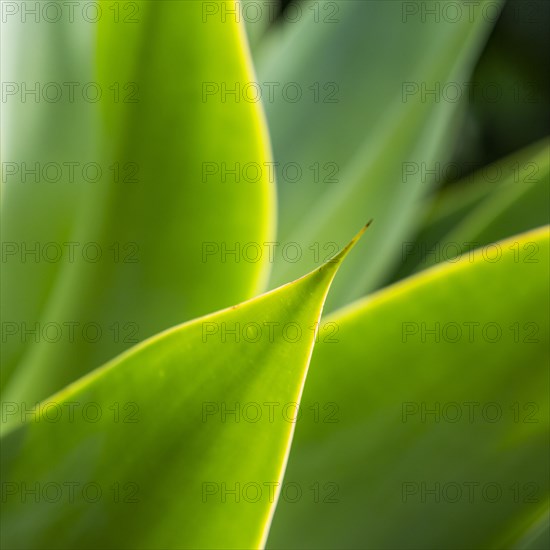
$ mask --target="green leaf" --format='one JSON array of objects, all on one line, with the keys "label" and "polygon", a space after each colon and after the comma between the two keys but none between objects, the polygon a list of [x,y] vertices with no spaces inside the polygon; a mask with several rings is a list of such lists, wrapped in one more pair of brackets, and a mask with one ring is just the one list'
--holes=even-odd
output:
[{"label": "green leaf", "polygon": [[[245,23],[247,34],[253,55],[260,49],[266,34],[270,26],[275,24],[279,10],[279,4],[277,0],[242,0],[237,4],[240,9],[238,17],[242,18]],[[214,7],[210,10],[215,11]]]},{"label": "green leaf", "polygon": [[[41,241],[45,233],[53,243],[77,242],[76,260],[72,264],[65,253],[35,297],[33,286],[35,265],[11,257],[2,286],[8,298],[4,317],[21,330],[10,338],[6,356],[20,362],[5,391],[5,399],[39,400],[145,338],[178,323],[252,297],[264,289],[270,265],[267,255],[255,262],[229,260],[222,254],[239,244],[271,241],[274,229],[274,185],[265,172],[255,182],[222,180],[220,166],[269,162],[270,155],[261,105],[242,102],[239,106],[204,96],[204,86],[248,82],[253,76],[242,26],[233,19],[206,18],[200,2],[132,2],[135,13],[121,13],[118,23],[107,8],[98,25],[97,49],[93,62],[104,96],[92,113],[103,123],[100,129],[101,147],[85,153],[103,166],[105,178],[96,183],[61,181],[61,194],[85,187],[94,189],[86,198],[77,226],[71,227],[71,210],[77,206],[70,196],[55,213],[66,219],[66,236],[44,230],[53,215],[50,211],[30,221],[21,208],[41,209],[44,191],[22,185],[10,187],[3,207],[10,214],[5,226],[10,241]],[[23,323],[32,329],[39,323],[39,343],[21,347]],[[28,294],[41,305],[20,313],[18,307]],[[92,242],[91,256],[103,252],[98,262],[83,260],[82,250]],[[71,131],[89,132],[91,128],[76,117]],[[50,126],[39,127],[40,144],[50,139]],[[48,338],[57,337],[56,327],[62,330],[60,339],[52,344],[41,332],[49,326]],[[119,165],[119,181],[111,180],[113,165]],[[58,143],[59,151],[52,158],[58,160],[67,152]],[[72,51],[54,49],[64,60]],[[63,105],[68,114],[78,105]],[[21,230],[21,222],[10,223],[19,218],[29,226]],[[71,336],[67,323],[77,324]],[[234,1],[219,3],[231,8]]]},{"label": "green leaf", "polygon": [[546,509],[542,515],[540,521],[533,525],[531,529],[527,532],[523,538],[518,544],[514,545],[514,550],[541,550],[547,548],[550,544],[550,521],[549,517],[550,509]]},{"label": "green leaf", "polygon": [[403,243],[402,254],[404,262],[392,279],[397,280],[436,263],[453,259],[456,255],[467,254],[470,250],[488,245],[496,241],[539,226],[550,223],[550,141],[544,140],[512,155],[467,177],[462,181],[441,192],[431,206],[417,240]]},{"label": "green leaf", "polygon": [[[302,2],[302,16],[296,23],[288,24],[282,36],[263,47],[258,55],[259,80],[264,86],[267,113],[278,170],[278,188],[281,214],[279,240],[282,245],[297,242],[302,251],[301,261],[286,261],[280,254],[276,259],[271,284],[276,285],[322,260],[309,247],[320,247],[321,252],[343,244],[352,226],[367,216],[377,220],[371,235],[360,247],[361,251],[343,270],[326,306],[329,310],[358,297],[378,286],[398,258],[398,246],[415,225],[420,201],[431,187],[433,178],[422,179],[420,172],[404,175],[404,166],[431,166],[442,161],[454,137],[452,129],[459,103],[424,94],[422,90],[465,82],[494,19],[496,2],[489,11],[486,2],[476,5],[473,16],[462,16],[453,22],[421,15],[424,7],[407,2],[374,1]],[[268,83],[275,83],[274,101],[270,100]],[[439,3],[427,3],[437,10]],[[301,99],[294,100],[301,90]]]},{"label": "green leaf", "polygon": [[[29,402],[3,403],[3,416],[8,418],[1,446],[3,500],[2,513],[2,545],[16,548],[257,548],[265,542],[295,426],[292,420],[300,398],[324,301],[340,262],[360,236],[361,232],[339,256],[301,279],[238,306],[177,326],[139,345],[40,404],[35,415],[21,412],[32,408]],[[224,485],[229,490],[239,487],[240,503],[224,496]],[[38,487],[38,503],[24,492],[29,487]],[[58,501],[47,501],[57,488],[63,493]],[[76,488],[72,497],[66,492],[69,484]],[[102,495],[96,502],[90,502],[100,490]],[[236,416],[223,411],[239,409]],[[273,416],[264,407],[270,404]]]},{"label": "green leaf", "polygon": [[[503,251],[501,261],[489,263],[480,252],[457,263],[439,265],[337,312],[325,320],[338,326],[338,344],[320,343],[316,348],[302,400],[318,402],[321,412],[318,423],[300,424],[297,428],[284,481],[318,489],[295,503],[279,501],[268,545],[272,548],[301,548],[452,549],[511,548],[547,514],[549,488],[548,425],[549,297],[549,227],[545,227],[495,244]],[[514,243],[536,245],[537,255],[532,259],[524,252],[517,256]]]},{"label": "green leaf", "polygon": [[[81,18],[75,18],[72,24],[38,22],[30,15],[22,19],[21,13],[10,16],[6,6],[6,20],[2,24],[2,78],[6,86],[3,104],[1,232],[2,238],[2,254],[1,293],[3,333],[1,357],[0,388],[4,387],[28,347],[21,333],[22,328],[32,330],[49,305],[49,299],[55,291],[61,273],[67,262],[56,261],[60,248],[67,250],[62,244],[75,241],[74,230],[83,214],[83,207],[93,199],[98,184],[83,180],[84,165],[95,162],[108,172],[97,153],[99,145],[96,103],[83,101],[83,85],[94,81],[91,55],[88,50],[93,44],[92,27]],[[70,99],[70,83],[74,83],[72,103]],[[56,98],[56,94],[61,94],[58,101],[48,101],[47,97]],[[91,177],[96,178],[92,165]],[[72,168],[66,163],[77,163]]]}]

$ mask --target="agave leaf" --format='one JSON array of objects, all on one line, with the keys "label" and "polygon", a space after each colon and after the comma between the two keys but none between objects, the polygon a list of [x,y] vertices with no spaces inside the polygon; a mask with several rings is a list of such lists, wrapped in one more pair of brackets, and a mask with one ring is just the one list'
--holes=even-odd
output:
[{"label": "agave leaf", "polygon": [[[137,11],[131,14],[122,12],[116,21],[107,5],[98,25],[95,52],[85,65],[103,90],[103,100],[93,105],[95,120],[102,121],[99,130],[100,145],[88,152],[80,138],[74,146],[82,156],[86,155],[104,167],[104,178],[96,183],[60,181],[57,189],[63,200],[51,210],[51,202],[59,199],[43,181],[35,185],[11,185],[7,187],[5,235],[12,242],[57,242],[64,252],[59,263],[42,265],[35,274],[36,265],[14,255],[6,266],[2,288],[5,296],[4,319],[14,325],[4,353],[10,365],[4,374],[5,399],[41,399],[138,342],[166,328],[254,296],[265,286],[270,265],[267,253],[253,262],[225,255],[225,249],[273,240],[275,204],[274,182],[264,173],[253,183],[224,181],[220,167],[268,162],[271,157],[260,104],[230,104],[204,95],[206,85],[249,81],[253,76],[242,25],[234,19],[206,18],[201,2],[130,2]],[[53,140],[51,159],[61,162],[65,143],[77,132],[87,138],[91,128],[83,120],[77,103],[62,105],[70,134],[50,137],[50,124],[39,126],[37,143]],[[76,189],[88,189],[77,226],[72,223],[77,206]],[[14,152],[32,157],[36,147],[21,142]],[[62,64],[72,50],[51,46],[51,57],[58,55]],[[76,242],[75,260],[70,263],[64,241]],[[22,66],[36,69],[33,50],[22,62]],[[38,323],[38,337],[22,337],[24,327],[33,330]],[[35,115],[49,114],[55,108],[38,104]],[[82,252],[90,242],[92,260],[101,252],[100,260],[90,261]],[[28,221],[27,208],[42,212]],[[118,166],[118,181],[109,167]],[[235,2],[228,1],[221,4],[230,8]]]},{"label": "agave leaf", "polygon": [[[2,517],[2,545],[12,548],[256,548],[264,545],[287,459],[301,395],[325,298],[340,263],[360,234],[336,258],[301,279],[245,303],[180,325],[145,341],[38,405],[33,416],[29,402],[4,403],[5,420],[1,459],[3,496]],[[51,487],[65,492],[58,501],[47,501]],[[38,487],[38,502],[24,492],[27,487]],[[52,421],[53,411],[71,410],[73,414],[63,414]],[[68,483],[76,487],[73,497],[66,492]],[[92,490],[101,491],[101,498],[93,502]],[[224,492],[238,489],[234,500]]]},{"label": "agave leaf", "polygon": [[[329,298],[327,309],[331,310],[378,287],[399,257],[399,245],[417,222],[421,200],[435,183],[434,177],[422,177],[421,165],[432,167],[436,161],[442,161],[455,138],[452,129],[460,102],[446,100],[445,87],[465,82],[487,35],[498,14],[498,4],[486,2],[477,3],[472,15],[464,13],[455,21],[423,15],[425,9],[441,9],[441,2],[419,3],[379,0],[346,2],[313,1],[300,3],[302,15],[296,23],[287,24],[281,35],[261,45],[257,63],[260,83],[264,83],[264,97],[278,171],[278,190],[280,205],[279,244],[298,243],[303,257],[297,261],[286,261],[282,254],[276,258],[271,282],[274,286],[320,261],[317,251],[343,245],[351,227],[368,212],[378,221],[367,242],[360,245],[362,252],[346,265]],[[425,92],[436,89],[435,98]]]},{"label": "agave leaf", "polygon": [[[339,343],[317,345],[302,399],[338,405],[339,413],[329,424],[322,415],[318,422],[298,425],[284,481],[318,489],[294,504],[280,500],[267,547],[290,548],[467,549],[515,547],[529,532],[538,534],[548,509],[549,341],[548,275],[549,267],[549,227],[545,227],[495,244],[503,251],[500,262],[488,262],[480,252],[455,264],[442,264],[373,295],[327,317],[326,321],[337,324]],[[537,258],[517,257],[510,247],[515,242],[537,244]]]},{"label": "agave leaf", "polygon": [[416,240],[402,243],[403,263],[393,278],[397,280],[439,262],[453,259],[455,255],[468,254],[470,250],[488,245],[496,241],[550,222],[550,145],[547,139],[480,170],[442,191],[432,204],[422,228]]}]

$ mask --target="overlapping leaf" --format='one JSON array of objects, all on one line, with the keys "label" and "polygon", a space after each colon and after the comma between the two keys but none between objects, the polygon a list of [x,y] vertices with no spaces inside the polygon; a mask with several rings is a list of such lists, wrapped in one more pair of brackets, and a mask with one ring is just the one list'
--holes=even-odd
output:
[{"label": "overlapping leaf", "polygon": [[[313,488],[299,502],[279,502],[268,546],[274,548],[492,548],[523,547],[531,538],[543,543],[548,508],[549,328],[549,233],[546,227],[496,244],[503,254],[498,262],[488,261],[479,251],[471,262],[467,257],[457,263],[438,266],[385,290],[326,318],[339,327],[338,343],[317,345],[302,399],[338,407],[338,416],[325,414],[314,424],[298,425],[284,480]],[[538,251],[535,257],[514,254],[514,243],[533,243]]]},{"label": "overlapping leaf", "polygon": [[[299,280],[243,304],[175,327],[141,344],[40,404],[35,415],[22,412],[33,407],[27,401],[7,403],[2,410],[8,421],[2,441],[2,546],[13,548],[254,548],[264,544],[287,458],[304,381],[315,340],[324,300],[340,262],[347,251],[343,251],[337,258]],[[26,492],[30,486],[38,491],[36,500]]]}]

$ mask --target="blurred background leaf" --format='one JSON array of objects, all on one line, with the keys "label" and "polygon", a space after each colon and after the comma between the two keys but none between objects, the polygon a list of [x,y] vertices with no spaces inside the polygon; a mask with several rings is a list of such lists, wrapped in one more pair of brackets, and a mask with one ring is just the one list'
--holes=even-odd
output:
[{"label": "blurred background leaf", "polygon": [[[287,23],[280,36],[260,47],[256,57],[260,82],[276,82],[280,86],[273,101],[266,99],[266,109],[273,142],[275,161],[279,163],[278,186],[280,205],[280,243],[297,242],[305,252],[316,242],[322,247],[331,242],[341,245],[352,228],[368,216],[377,220],[373,230],[360,247],[360,253],[345,267],[329,298],[327,309],[333,309],[377,287],[398,257],[399,244],[415,225],[421,201],[434,182],[422,178],[420,172],[404,177],[404,164],[419,166],[447,158],[456,136],[450,130],[457,121],[459,103],[427,100],[421,89],[467,81],[498,12],[493,9],[492,17],[483,17],[482,4],[477,6],[475,16],[452,22],[427,20],[405,7],[418,7],[414,3],[375,1],[301,2],[302,16],[296,24]],[[275,261],[271,284],[276,285],[313,264],[312,254],[306,253],[301,261]],[[303,173],[298,182],[290,182],[285,168],[295,162]],[[297,86],[303,95],[299,101],[293,101],[294,89],[284,94],[285,86]],[[311,169],[316,167],[320,173],[316,178]]]},{"label": "blurred background leaf", "polygon": [[[550,117],[550,75],[547,70],[550,39],[547,29],[550,18],[550,3],[546,0],[505,0],[502,12],[477,63],[470,80],[477,91],[468,98],[467,107],[468,115],[461,126],[456,128],[459,137],[455,144],[454,160],[466,166],[482,166],[496,161],[548,135],[547,121]],[[265,26],[263,20],[257,31],[251,17],[244,17],[247,24],[260,39],[253,40],[253,49],[260,53],[263,43],[272,39],[278,39],[277,32],[297,16],[292,6],[303,5],[301,0],[277,0],[279,7],[278,17],[269,20],[272,25],[268,33],[264,34]],[[466,8],[459,12],[451,5],[448,10],[435,8],[434,1],[422,2],[424,8],[419,7],[418,14],[422,8],[425,19],[435,18],[438,13],[440,18],[455,19],[466,12]],[[481,92],[489,84],[500,86],[502,96]],[[328,19],[334,8],[328,4],[318,15]],[[413,5],[416,0],[406,2],[408,11],[415,11]],[[261,13],[265,18],[268,14],[267,10]],[[495,8],[488,4],[490,12]],[[255,0],[244,0],[251,3]]]},{"label": "blurred background leaf", "polygon": [[416,271],[426,268],[435,263],[453,260],[463,254],[469,255],[473,249],[485,247],[490,254],[491,243],[532,228],[550,223],[550,144],[547,139],[512,155],[469,176],[463,181],[444,188],[436,197],[430,207],[417,238],[402,243],[402,263],[392,280],[396,281]]},{"label": "blurred background leaf", "polygon": [[[82,180],[81,173],[85,163],[98,163],[99,133],[96,104],[89,102],[52,101],[40,100],[43,85],[53,83],[49,97],[56,98],[56,83],[76,83],[77,97],[82,98],[82,84],[92,81],[93,68],[91,52],[93,41],[92,28],[81,19],[73,24],[57,25],[12,17],[2,24],[2,76],[4,92],[2,114],[2,181],[1,230],[3,251],[1,280],[2,328],[6,333],[2,340],[0,382],[2,389],[29,347],[19,333],[10,338],[7,323],[12,323],[20,329],[23,322],[31,331],[50,305],[52,294],[61,292],[59,281],[64,264],[54,261],[48,261],[48,257],[56,258],[55,244],[74,241],[74,233],[86,207],[98,192],[96,184]],[[67,172],[62,181],[57,172],[67,162],[79,163],[72,180]],[[53,245],[46,257],[42,259],[39,243]]]}]

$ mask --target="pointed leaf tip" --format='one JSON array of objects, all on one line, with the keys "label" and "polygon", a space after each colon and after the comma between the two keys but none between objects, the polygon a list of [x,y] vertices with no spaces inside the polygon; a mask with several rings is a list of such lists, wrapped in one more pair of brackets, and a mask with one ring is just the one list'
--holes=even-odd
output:
[{"label": "pointed leaf tip", "polygon": [[[36,422],[13,415],[10,431],[1,437],[2,481],[32,487],[45,479],[69,479],[83,487],[92,480],[101,487],[112,487],[121,474],[147,498],[137,497],[131,511],[105,498],[102,530],[91,529],[98,507],[75,494],[74,508],[53,504],[46,515],[28,499],[10,498],[1,513],[18,519],[1,532],[4,545],[22,548],[84,548],[78,541],[86,541],[86,547],[133,549],[142,535],[135,530],[136,523],[148,526],[147,545],[165,548],[264,548],[280,491],[243,506],[226,506],[213,495],[206,495],[206,487],[243,484],[254,478],[281,487],[296,424],[285,419],[258,419],[258,423],[228,423],[207,411],[239,403],[300,403],[326,297],[339,264],[366,227],[341,252],[332,269],[317,271],[248,301],[168,329],[127,351],[36,407],[37,418],[44,418],[49,404],[92,403],[106,411],[115,403],[133,403],[137,416],[119,424],[105,413],[92,425],[83,415],[63,416],[58,423]],[[293,324],[304,336],[294,341],[273,329]],[[270,327],[268,332],[260,328],[259,339],[250,337],[245,327]],[[120,456],[140,456],[140,461],[121,462]],[[150,475],[150,465],[162,464],[155,476]],[[226,338],[225,331],[237,331],[238,336]],[[93,450],[83,456],[74,449]],[[36,449],[41,449],[40,462],[36,462]],[[163,515],[154,513],[162,505]],[[135,437],[137,429],[145,437]],[[60,466],[59,456],[66,457]]]},{"label": "pointed leaf tip", "polygon": [[337,265],[341,264],[344,259],[353,248],[373,222],[373,219],[370,219],[360,230],[343,249],[336,254],[322,266],[319,268],[322,269],[328,265],[336,264]]}]

